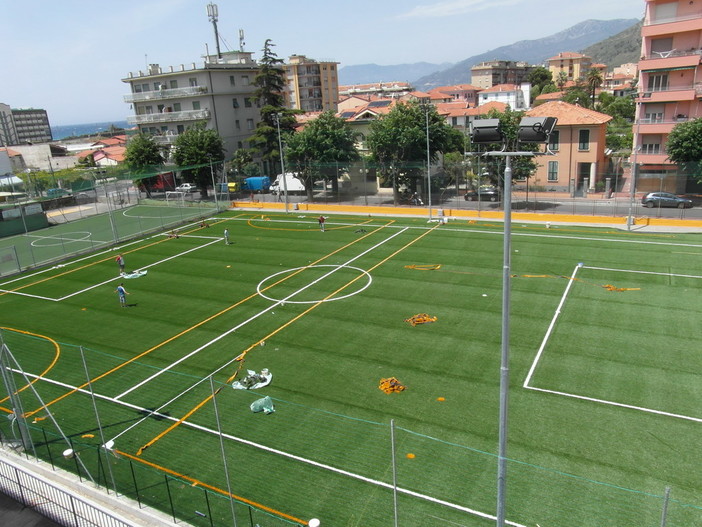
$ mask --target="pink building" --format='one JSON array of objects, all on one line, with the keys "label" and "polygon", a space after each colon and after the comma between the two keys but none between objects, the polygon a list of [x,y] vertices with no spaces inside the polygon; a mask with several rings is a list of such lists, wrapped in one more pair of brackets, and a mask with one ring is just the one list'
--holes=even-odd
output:
[{"label": "pink building", "polygon": [[673,192],[685,192],[686,179],[677,177],[678,169],[668,158],[665,147],[668,135],[678,123],[702,117],[702,2],[686,0],[646,0],[646,10],[642,34],[642,50],[639,65],[639,91],[637,101],[637,115],[634,127],[634,149],[631,160],[633,165],[638,166],[636,188],[640,191],[657,190],[661,189]]}]

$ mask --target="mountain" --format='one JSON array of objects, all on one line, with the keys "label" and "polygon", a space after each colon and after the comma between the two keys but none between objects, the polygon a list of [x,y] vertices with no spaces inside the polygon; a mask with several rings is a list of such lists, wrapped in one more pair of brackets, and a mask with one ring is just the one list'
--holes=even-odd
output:
[{"label": "mountain", "polygon": [[560,52],[581,50],[589,46],[620,33],[639,22],[635,19],[617,19],[608,21],[588,20],[556,34],[536,40],[524,40],[511,45],[500,47],[482,54],[473,56],[458,63],[452,67],[418,79],[414,83],[415,88],[419,90],[428,90],[438,86],[442,86],[466,83],[471,83],[471,67],[484,61],[497,60],[514,60],[523,61],[533,64],[541,64],[547,59],[556,55]]},{"label": "mountain", "polygon": [[[637,58],[640,51],[640,21],[635,19],[618,19],[609,21],[595,20],[588,20],[556,34],[535,40],[525,40],[476,55],[454,64],[435,64],[423,63],[394,66],[363,65],[359,66],[345,66],[339,69],[339,85],[356,84],[386,81],[409,81],[419,90],[428,90],[438,86],[471,83],[471,67],[481,62],[492,60],[504,60],[523,61],[533,64],[541,64],[547,59],[563,51],[575,51],[584,50],[614,36],[628,38],[624,35],[628,29],[634,32],[637,26],[639,32]],[[598,55],[594,56],[588,53],[595,62],[603,62],[609,65],[620,65],[611,60],[605,60]]]},{"label": "mountain", "polygon": [[453,63],[434,64],[425,62],[418,63],[384,66],[374,64],[370,64],[347,66],[340,68],[338,72],[340,85],[364,84],[366,83],[400,81],[401,82],[412,82],[413,79],[417,79],[451,67]]},{"label": "mountain", "polygon": [[640,57],[642,40],[641,31],[643,24],[643,20],[633,26],[609,38],[583,49],[581,53],[591,57],[594,63],[598,63],[607,64],[610,68],[628,63],[637,63]]}]

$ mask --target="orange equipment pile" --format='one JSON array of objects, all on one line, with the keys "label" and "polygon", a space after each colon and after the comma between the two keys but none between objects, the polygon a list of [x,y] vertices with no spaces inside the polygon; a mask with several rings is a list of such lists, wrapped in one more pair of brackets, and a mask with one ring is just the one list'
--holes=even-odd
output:
[{"label": "orange equipment pile", "polygon": [[413,326],[420,324],[435,322],[437,319],[437,317],[433,317],[425,313],[421,313],[404,320],[409,323]]},{"label": "orange equipment pile", "polygon": [[406,387],[398,380],[394,376],[389,378],[384,378],[380,380],[379,389],[383,391],[388,394],[396,392],[404,391]]}]

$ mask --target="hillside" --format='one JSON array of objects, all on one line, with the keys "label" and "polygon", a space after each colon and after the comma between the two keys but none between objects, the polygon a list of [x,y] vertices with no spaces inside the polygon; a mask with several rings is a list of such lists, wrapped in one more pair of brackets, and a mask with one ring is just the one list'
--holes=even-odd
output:
[{"label": "hillside", "polygon": [[[475,55],[455,64],[435,64],[423,63],[392,66],[365,65],[345,66],[339,69],[339,85],[356,84],[386,81],[409,81],[419,90],[427,90],[437,86],[470,83],[470,68],[478,63],[491,60],[515,60],[538,64],[562,51],[577,51],[586,52],[596,62],[606,63],[610,66],[632,61],[629,54],[636,47],[636,61],[640,52],[640,22],[635,19],[617,19],[608,21],[596,20],[588,20],[558,33],[540,39],[520,41],[511,45],[499,47],[481,54]],[[596,50],[596,54],[587,51],[599,44],[603,44],[610,39],[620,39],[610,45],[606,44]],[[624,61],[617,63],[616,52],[618,48]],[[630,43],[628,40],[635,37],[638,43]]]},{"label": "hillside", "polygon": [[588,20],[556,34],[541,39],[520,41],[512,45],[500,47],[482,54],[476,55],[458,63],[452,67],[443,71],[439,71],[419,79],[414,82],[415,87],[420,90],[428,90],[434,87],[466,83],[470,83],[471,77],[471,68],[475,65],[485,61],[494,60],[516,60],[523,61],[533,64],[541,64],[547,59],[561,52],[582,50],[590,46],[616,35],[638,23],[636,19],[618,19],[608,21]]},{"label": "hillside", "polygon": [[641,30],[643,25],[643,21],[640,22],[616,35],[581,50],[582,53],[592,58],[593,62],[607,64],[610,72],[613,67],[628,63],[637,63],[640,57],[642,40],[641,35]]}]

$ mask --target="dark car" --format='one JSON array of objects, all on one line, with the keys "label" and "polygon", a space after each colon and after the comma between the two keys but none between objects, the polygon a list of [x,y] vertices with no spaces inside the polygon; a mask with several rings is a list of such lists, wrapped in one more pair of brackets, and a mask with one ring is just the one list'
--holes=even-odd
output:
[{"label": "dark car", "polygon": [[499,191],[496,187],[488,186],[483,186],[479,188],[467,191],[464,196],[465,201],[489,201],[494,202],[499,201]]},{"label": "dark car", "polygon": [[648,208],[661,207],[686,208],[692,207],[694,203],[690,199],[666,192],[652,192],[645,195],[642,199],[642,204]]}]

